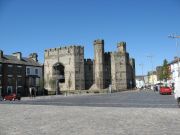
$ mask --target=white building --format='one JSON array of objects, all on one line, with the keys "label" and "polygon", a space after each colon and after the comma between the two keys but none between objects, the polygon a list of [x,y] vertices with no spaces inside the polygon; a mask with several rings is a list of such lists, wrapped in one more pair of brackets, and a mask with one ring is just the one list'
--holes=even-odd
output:
[{"label": "white building", "polygon": [[177,72],[180,71],[179,69],[178,71],[178,68],[180,69],[180,59],[178,60],[177,56],[173,61],[169,63],[170,68],[171,70],[172,76],[170,77],[172,77],[171,81],[174,82],[176,78],[177,79],[178,78],[178,74],[180,74]]}]

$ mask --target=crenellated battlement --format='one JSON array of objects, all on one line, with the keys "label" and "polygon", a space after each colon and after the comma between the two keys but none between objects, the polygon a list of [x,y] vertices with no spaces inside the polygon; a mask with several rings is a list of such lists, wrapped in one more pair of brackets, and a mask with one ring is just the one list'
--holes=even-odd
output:
[{"label": "crenellated battlement", "polygon": [[93,62],[94,60],[89,58],[88,59],[84,59],[84,63],[87,64],[93,64]]},{"label": "crenellated battlement", "polygon": [[83,49],[84,49],[84,46],[76,45],[72,45],[74,46],[63,46],[56,48],[50,48],[45,50],[45,52],[50,51],[48,52],[52,51],[63,50],[74,49],[72,48],[76,49],[80,49],[78,48]]},{"label": "crenellated battlement", "polygon": [[69,55],[67,54],[75,54],[77,52],[84,53],[84,46],[76,45],[72,45],[74,46],[66,46],[55,48],[46,49],[45,51],[45,55],[46,57],[50,56],[54,55],[52,56],[56,55],[60,54],[60,55],[65,54]]},{"label": "crenellated battlement", "polygon": [[106,56],[108,56],[112,53],[110,52],[105,52],[104,55]]},{"label": "crenellated battlement", "polygon": [[100,39],[96,39],[98,40],[94,40],[94,45],[104,45],[104,40]]}]

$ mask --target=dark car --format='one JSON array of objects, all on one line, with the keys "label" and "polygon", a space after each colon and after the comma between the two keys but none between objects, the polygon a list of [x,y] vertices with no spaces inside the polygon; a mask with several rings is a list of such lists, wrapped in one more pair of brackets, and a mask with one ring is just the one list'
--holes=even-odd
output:
[{"label": "dark car", "polygon": [[19,100],[21,99],[21,96],[18,94],[12,93],[12,94],[4,96],[3,98],[4,100],[8,100],[13,101],[11,100],[15,101],[16,99]]},{"label": "dark car", "polygon": [[160,89],[159,93],[162,94],[170,94],[171,96],[172,90],[170,87],[160,87]]}]

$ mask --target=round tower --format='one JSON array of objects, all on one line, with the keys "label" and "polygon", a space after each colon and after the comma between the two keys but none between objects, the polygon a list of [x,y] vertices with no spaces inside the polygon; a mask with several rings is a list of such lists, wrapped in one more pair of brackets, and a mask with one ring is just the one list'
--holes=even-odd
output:
[{"label": "round tower", "polygon": [[104,40],[98,40],[100,39],[94,41],[94,58],[95,74],[95,82],[96,86],[100,89],[103,89],[104,87]]}]

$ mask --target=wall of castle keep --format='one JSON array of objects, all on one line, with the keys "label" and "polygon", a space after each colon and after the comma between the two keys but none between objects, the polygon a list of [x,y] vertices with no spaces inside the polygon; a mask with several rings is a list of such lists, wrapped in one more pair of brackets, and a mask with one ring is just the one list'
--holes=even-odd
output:
[{"label": "wall of castle keep", "polygon": [[95,73],[95,83],[96,87],[100,89],[104,89],[104,40],[95,40],[94,43],[94,57]]},{"label": "wall of castle keep", "polygon": [[60,90],[77,90],[84,89],[84,47],[78,46],[72,46],[68,47],[64,47],[56,48],[45,50],[45,54],[44,69],[45,89],[46,89],[49,91],[55,91],[55,87],[53,81],[56,80],[56,76],[53,75],[53,65],[56,65],[54,64],[59,63],[63,65],[64,67],[64,72],[65,82],[63,83],[59,83]]},{"label": "wall of castle keep", "polygon": [[94,69],[93,62],[91,59],[84,59],[84,67],[85,81],[85,89],[90,89],[94,82],[94,75],[93,77],[94,73]]},{"label": "wall of castle keep", "polygon": [[[111,83],[112,87],[112,90],[120,90],[135,87],[135,61],[133,58],[129,58],[129,54],[126,50],[126,42],[121,42],[117,44],[117,51],[113,52],[104,52],[104,40],[97,39],[93,42],[94,48],[94,59],[84,59],[84,47],[80,46],[72,46],[56,48],[49,49],[45,50],[44,57],[45,57],[44,66],[44,71],[45,89],[47,89],[49,93],[55,93],[58,84],[60,91],[77,90],[92,89],[90,90],[104,89],[108,88]],[[56,84],[55,81],[64,77],[64,81],[62,83],[61,81]],[[57,73],[57,68],[61,69]]]}]

